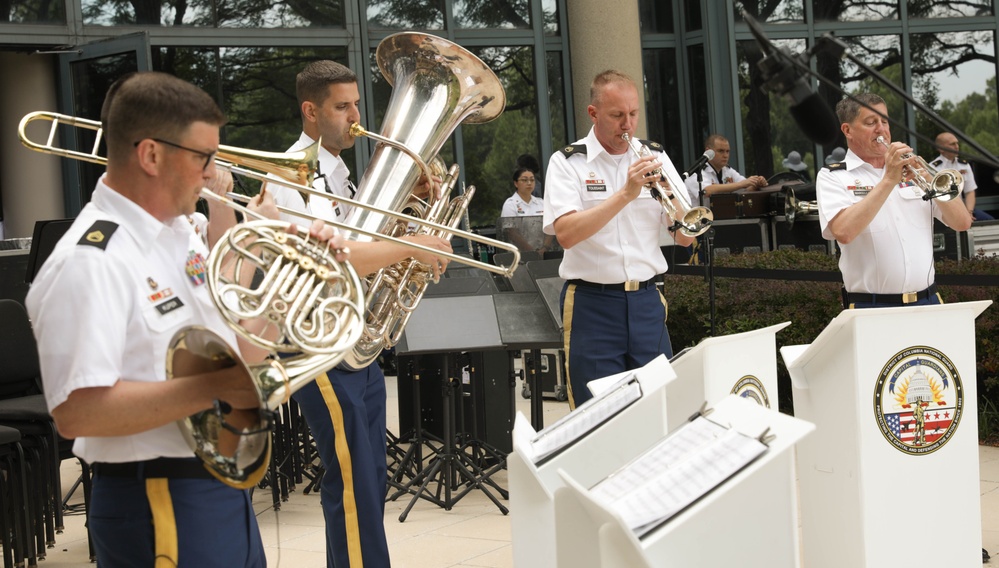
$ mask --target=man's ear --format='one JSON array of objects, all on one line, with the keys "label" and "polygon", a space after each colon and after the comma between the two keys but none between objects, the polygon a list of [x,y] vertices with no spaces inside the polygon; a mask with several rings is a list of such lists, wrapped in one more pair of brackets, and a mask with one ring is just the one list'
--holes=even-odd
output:
[{"label": "man's ear", "polygon": [[152,140],[147,138],[139,142],[135,149],[135,155],[139,165],[147,175],[154,177],[157,176],[164,163],[165,153],[161,146]]},{"label": "man's ear", "polygon": [[314,123],[316,122],[316,106],[313,102],[309,101],[304,101],[301,105],[301,112],[303,117],[308,121]]}]

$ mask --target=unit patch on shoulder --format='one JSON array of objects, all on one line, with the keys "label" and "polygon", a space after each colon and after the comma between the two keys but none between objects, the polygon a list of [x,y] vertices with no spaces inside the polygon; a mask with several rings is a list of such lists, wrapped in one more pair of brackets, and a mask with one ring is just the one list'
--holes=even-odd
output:
[{"label": "unit patch on shoulder", "polygon": [[559,151],[567,158],[574,154],[581,154],[585,155],[587,152],[587,147],[583,144],[576,145],[568,145]]},{"label": "unit patch on shoulder", "polygon": [[664,147],[660,143],[650,140],[639,140],[642,144],[648,147],[652,150],[659,152],[665,152]]},{"label": "unit patch on shoulder", "polygon": [[845,161],[843,162],[837,162],[830,164],[829,164],[825,167],[831,171],[834,171],[844,169],[846,168],[846,164]]},{"label": "unit patch on shoulder", "polygon": [[109,240],[118,227],[118,224],[111,221],[103,220],[98,220],[84,234],[84,235],[78,242],[79,245],[93,246],[102,250],[106,249]]}]

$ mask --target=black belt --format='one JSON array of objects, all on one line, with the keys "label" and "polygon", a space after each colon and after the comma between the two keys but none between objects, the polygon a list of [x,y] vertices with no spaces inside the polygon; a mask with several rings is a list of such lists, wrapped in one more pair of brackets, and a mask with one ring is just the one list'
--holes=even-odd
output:
[{"label": "black belt", "polygon": [[653,278],[642,282],[636,280],[613,284],[600,284],[578,279],[573,279],[568,281],[569,284],[591,288],[599,289],[605,291],[611,290],[620,291],[636,291],[656,286],[656,280]]},{"label": "black belt", "polygon": [[911,292],[899,294],[878,294],[856,293],[847,292],[842,288],[842,292],[844,307],[849,308],[850,305],[860,303],[870,303],[904,305],[909,304],[924,300],[937,293],[936,285],[933,284],[924,290],[917,292]]},{"label": "black belt", "polygon": [[92,464],[92,470],[95,476],[144,479],[151,478],[194,479],[211,479],[213,478],[199,459],[179,458],[158,458],[150,460],[120,463],[110,463],[100,462]]}]

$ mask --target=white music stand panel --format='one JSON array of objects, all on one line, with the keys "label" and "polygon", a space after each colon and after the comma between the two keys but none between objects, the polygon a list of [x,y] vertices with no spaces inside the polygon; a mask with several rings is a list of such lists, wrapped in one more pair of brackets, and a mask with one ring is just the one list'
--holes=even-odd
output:
[{"label": "white music stand panel", "polygon": [[[734,393],[754,400],[773,410],[777,410],[778,402],[776,333],[792,322],[782,323],[748,332],[706,338],[671,362],[679,379],[667,387],[667,396],[671,406],[674,402],[684,409],[707,400],[709,405]],[[687,418],[679,413],[671,413],[669,426],[671,430],[681,424]]]},{"label": "white music stand panel", "polygon": [[[570,446],[538,465],[534,463],[531,441],[537,433],[523,414],[517,414],[513,431],[513,451],[507,458],[509,483],[513,557],[515,567],[556,566],[556,526],[563,521],[555,517],[554,494],[564,485],[557,470],[572,471],[583,483],[594,483],[644,451],[665,434],[667,417],[664,386],[677,378],[665,356],[660,356],[642,368],[617,375],[634,374],[642,388],[641,398]],[[699,404],[687,410],[688,417],[699,409]]]},{"label": "white music stand panel", "polygon": [[[916,562],[927,565],[971,567],[981,565],[981,518],[979,488],[976,361],[974,319],[992,302],[986,301],[931,306],[846,310],[836,317],[810,346],[785,347],[781,351],[791,376],[795,416],[816,423],[818,432],[797,447],[804,561],[809,568],[836,567],[877,568]],[[947,370],[952,388],[930,382],[934,397],[926,412],[939,408],[941,417],[930,418],[926,441],[915,445],[904,410],[904,389],[916,384],[916,373],[932,372],[933,365]],[[957,424],[943,422],[961,399],[960,420]],[[898,433],[893,433],[893,416],[901,418]]]},{"label": "white music stand panel", "polygon": [[667,568],[714,568],[720,566],[738,566],[742,568],[796,568],[800,566],[797,507],[792,447],[815,428],[812,424],[765,408],[736,395],[730,395],[717,403],[708,418],[754,436],[768,427],[774,436],[767,452],[664,524],[639,540],[619,516],[590,496],[589,488],[594,484],[576,479],[572,472],[560,470],[565,486],[556,492],[557,517],[564,522],[557,527],[559,567],[570,566],[562,560],[571,559],[577,568]]}]

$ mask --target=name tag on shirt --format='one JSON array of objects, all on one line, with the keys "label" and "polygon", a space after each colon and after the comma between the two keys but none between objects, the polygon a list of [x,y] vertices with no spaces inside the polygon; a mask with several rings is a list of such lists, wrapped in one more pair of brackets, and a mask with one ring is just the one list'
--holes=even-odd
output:
[{"label": "name tag on shirt", "polygon": [[856,196],[861,197],[865,196],[870,193],[871,190],[873,190],[874,186],[847,186],[847,190],[852,192]]},{"label": "name tag on shirt", "polygon": [[173,298],[155,306],[157,310],[161,315],[165,315],[171,312],[180,308],[184,305],[179,298]]},{"label": "name tag on shirt", "polygon": [[607,187],[604,180],[585,180],[586,188],[588,192],[603,192],[607,191]]}]

